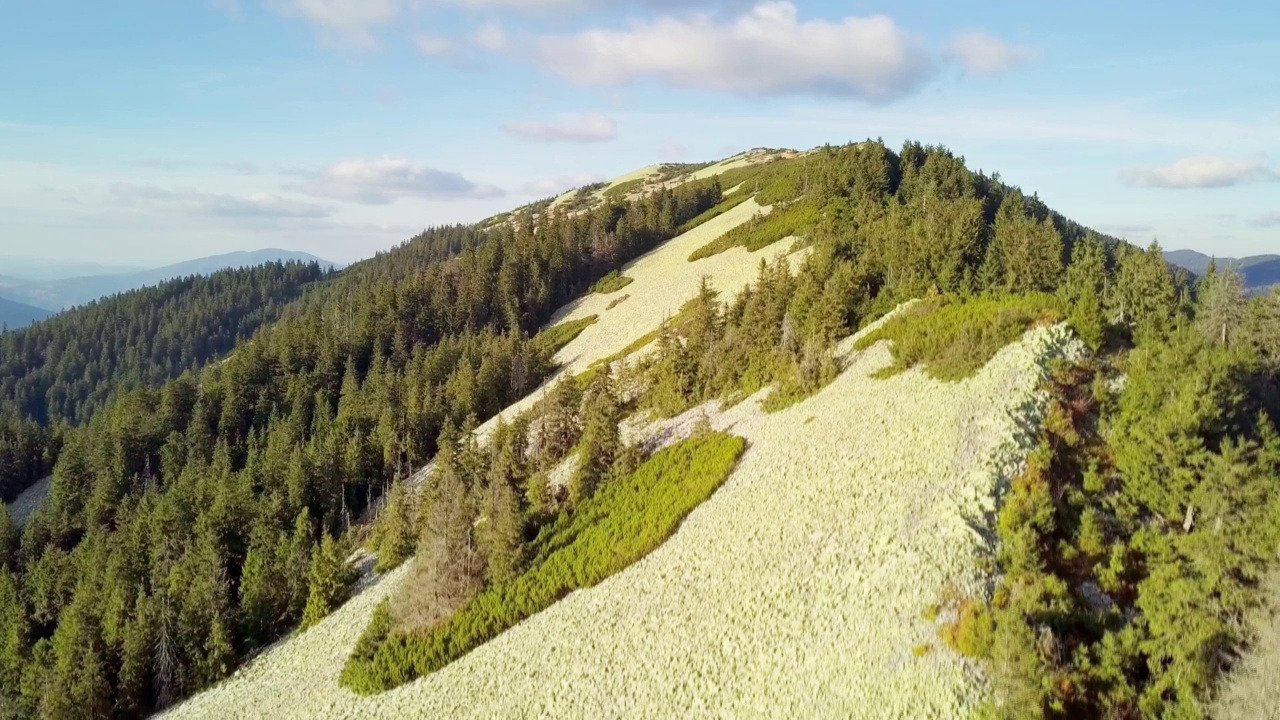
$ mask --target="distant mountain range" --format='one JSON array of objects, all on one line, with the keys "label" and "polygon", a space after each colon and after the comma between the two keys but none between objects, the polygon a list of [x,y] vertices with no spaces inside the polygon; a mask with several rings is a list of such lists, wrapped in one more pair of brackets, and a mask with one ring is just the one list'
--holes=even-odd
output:
[{"label": "distant mountain range", "polygon": [[53,314],[49,311],[28,305],[0,298],[0,329],[17,329],[46,318]]},{"label": "distant mountain range", "polygon": [[66,265],[28,261],[23,265],[12,267],[6,263],[0,263],[0,296],[33,308],[50,311],[45,315],[125,291],[158,284],[170,279],[192,275],[207,275],[224,269],[254,266],[270,262],[283,261],[316,262],[326,269],[338,267],[335,263],[301,252],[273,249],[248,252],[237,252],[198,259],[159,268],[121,272],[117,269],[103,273],[91,272],[74,276],[57,276],[69,267],[92,268],[96,266],[70,263]]},{"label": "distant mountain range", "polygon": [[1239,271],[1243,278],[1247,289],[1253,292],[1261,291],[1280,284],[1280,254],[1261,255],[1242,258],[1214,257],[1192,250],[1167,251],[1164,256],[1169,263],[1182,267],[1197,275],[1202,275],[1206,273],[1211,262],[1216,262],[1218,267],[1233,267]]}]

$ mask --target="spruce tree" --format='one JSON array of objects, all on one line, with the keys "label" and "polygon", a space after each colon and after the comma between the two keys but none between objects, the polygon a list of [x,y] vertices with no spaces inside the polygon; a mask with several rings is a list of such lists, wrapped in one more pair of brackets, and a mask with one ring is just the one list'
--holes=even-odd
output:
[{"label": "spruce tree", "polygon": [[618,424],[621,419],[620,404],[617,397],[610,371],[606,368],[595,374],[587,388],[579,466],[569,485],[570,500],[576,504],[592,496],[599,485],[607,478],[620,450],[621,442]]},{"label": "spruce tree", "polygon": [[309,593],[300,628],[306,629],[315,625],[334,610],[346,599],[355,580],[354,571],[348,564],[345,544],[326,533],[323,537],[318,550],[313,557],[309,577]]},{"label": "spruce tree", "polygon": [[488,575],[491,582],[502,583],[514,578],[521,566],[523,539],[523,521],[518,496],[514,484],[522,474],[513,442],[509,439],[498,448],[489,473],[486,503],[484,534],[484,547],[487,560]]},{"label": "spruce tree", "polygon": [[1246,315],[1247,303],[1243,281],[1238,271],[1229,266],[1225,270],[1208,273],[1200,286],[1196,322],[1202,334],[1211,342],[1230,348],[1238,346]]}]

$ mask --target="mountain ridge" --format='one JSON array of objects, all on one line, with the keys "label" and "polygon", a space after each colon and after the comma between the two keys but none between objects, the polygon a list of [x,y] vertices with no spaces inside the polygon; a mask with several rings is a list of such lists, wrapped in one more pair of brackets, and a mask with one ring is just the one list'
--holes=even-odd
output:
[{"label": "mountain ridge", "polygon": [[234,252],[200,258],[140,271],[82,275],[48,280],[29,280],[0,274],[0,293],[19,302],[54,313],[122,292],[158,284],[167,280],[194,275],[208,275],[223,269],[250,267],[272,262],[316,262],[325,270],[339,268],[341,265],[302,251],[293,251],[276,248],[267,248],[259,250]]},{"label": "mountain ridge", "polygon": [[1231,267],[1240,272],[1247,290],[1251,292],[1261,292],[1280,284],[1280,255],[1272,254],[1255,255],[1241,258],[1215,257],[1194,250],[1184,249],[1165,252],[1165,258],[1170,263],[1183,268],[1198,276],[1205,275],[1211,263],[1221,268]]}]

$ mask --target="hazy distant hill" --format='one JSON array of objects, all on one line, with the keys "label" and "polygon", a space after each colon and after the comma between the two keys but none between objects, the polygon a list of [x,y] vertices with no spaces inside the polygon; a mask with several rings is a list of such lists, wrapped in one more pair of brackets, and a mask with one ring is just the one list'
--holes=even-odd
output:
[{"label": "hazy distant hill", "polygon": [[1244,279],[1247,288],[1252,291],[1258,291],[1280,284],[1280,255],[1269,254],[1239,258],[1220,257],[1215,258],[1193,250],[1178,250],[1165,252],[1166,261],[1202,276],[1207,270],[1211,262],[1216,262],[1218,267],[1233,267],[1239,270]]},{"label": "hazy distant hill", "polygon": [[132,273],[146,270],[146,266],[128,265],[112,265],[82,261],[40,258],[5,255],[0,257],[0,276],[28,280],[47,281],[78,277]]},{"label": "hazy distant hill", "polygon": [[154,269],[122,273],[94,274],[48,280],[33,280],[7,276],[0,272],[0,293],[23,303],[53,311],[58,311],[118,293],[142,287],[155,285],[170,279],[192,275],[207,275],[220,270],[260,265],[268,262],[283,261],[318,262],[324,270],[338,265],[306,253],[276,249],[265,249],[251,252],[238,252],[198,259]]},{"label": "hazy distant hill", "polygon": [[0,328],[15,329],[21,328],[48,317],[53,313],[40,308],[0,298]]}]

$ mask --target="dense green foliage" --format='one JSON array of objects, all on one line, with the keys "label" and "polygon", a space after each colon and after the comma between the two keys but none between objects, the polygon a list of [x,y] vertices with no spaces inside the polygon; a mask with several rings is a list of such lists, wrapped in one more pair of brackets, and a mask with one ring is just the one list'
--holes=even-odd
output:
[{"label": "dense green foliage", "polygon": [[592,315],[581,319],[557,324],[538,333],[533,340],[533,347],[539,353],[549,357],[573,340],[584,330],[598,320],[598,315]]},{"label": "dense green foliage", "polygon": [[768,214],[757,213],[748,222],[733,229],[689,255],[689,261],[692,262],[724,252],[734,247],[741,246],[753,252],[785,238],[798,235],[814,225],[817,218],[817,205],[808,201],[800,201],[776,209]]},{"label": "dense green foliage", "polygon": [[608,294],[616,292],[624,288],[632,282],[632,278],[620,274],[616,270],[610,272],[594,284],[591,289],[592,293],[604,294]]},{"label": "dense green foliage", "polygon": [[326,276],[317,264],[271,263],[251,268],[225,270],[209,276],[192,276],[106,298],[61,314],[44,323],[0,336],[0,398],[6,408],[42,423],[65,421],[83,423],[114,394],[136,387],[156,386],[228,351],[280,315],[280,309],[298,295],[303,287]]},{"label": "dense green foliage", "polygon": [[[1101,361],[1087,360],[1059,369],[1049,383],[1051,406],[1038,449],[1013,485],[998,519],[1000,581],[991,599],[956,598],[958,618],[944,629],[949,640],[964,652],[990,661],[998,696],[992,713],[1006,717],[1201,717],[1217,677],[1230,666],[1247,636],[1245,614],[1259,603],[1260,584],[1280,542],[1280,438],[1275,423],[1278,395],[1273,337],[1280,332],[1279,295],[1246,302],[1239,286],[1207,279],[1201,288],[1197,327],[1185,326],[1158,336],[1148,332],[1124,361],[1128,381],[1117,391]],[[1224,332],[1214,317],[1230,305],[1224,315],[1240,319]],[[1215,296],[1225,286],[1234,298]]]},{"label": "dense green foliage", "polygon": [[1,704],[17,717],[64,717],[75,707],[121,717],[140,717],[225,676],[245,657],[303,621],[313,622],[341,600],[343,580],[334,580],[332,556],[313,572],[324,537],[337,536],[379,496],[433,456],[441,432],[471,416],[487,418],[533,388],[551,373],[550,357],[566,338],[528,339],[557,307],[586,292],[597,279],[674,234],[682,223],[720,201],[718,184],[703,183],[572,216],[557,212],[534,223],[528,212],[494,231],[451,226],[428,231],[397,249],[349,268],[282,309],[278,321],[238,344],[227,361],[184,374],[158,388],[121,391],[79,429],[66,431],[49,498],[0,561],[0,610]]},{"label": "dense green foliage", "polygon": [[896,315],[875,331],[861,337],[855,347],[863,350],[882,340],[890,340],[894,363],[883,371],[881,375],[892,375],[921,364],[932,377],[942,380],[958,380],[970,377],[981,369],[999,350],[1020,338],[1031,327],[1059,322],[1064,319],[1063,303],[1053,296],[1037,294],[979,298],[967,300],[945,297],[927,299]]},{"label": "dense green foliage", "polygon": [[728,476],[746,445],[740,438],[708,432],[656,453],[628,477],[614,480],[542,531],[533,543],[529,568],[511,580],[492,584],[444,622],[424,633],[392,633],[385,612],[376,617],[343,673],[343,684],[361,693],[378,692],[439,669],[573,591],[592,586],[644,557],[672,534],[686,515],[714,492]]},{"label": "dense green foliage", "polygon": [[300,295],[304,288],[326,276],[317,264],[271,263],[256,267],[221,271],[209,276],[190,276],[93,302],[26,329],[0,334],[0,500],[10,500],[31,483],[48,475],[57,457],[61,432],[52,431],[55,423],[83,424],[112,397],[136,388],[153,387],[221,356],[262,327],[276,320],[286,305]]}]

